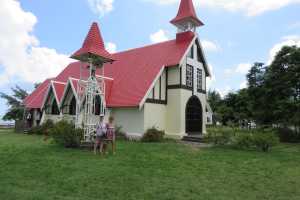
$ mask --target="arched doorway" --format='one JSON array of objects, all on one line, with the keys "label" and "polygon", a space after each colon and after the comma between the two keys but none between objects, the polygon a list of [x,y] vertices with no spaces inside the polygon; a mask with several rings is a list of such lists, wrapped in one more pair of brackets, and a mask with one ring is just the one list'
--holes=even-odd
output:
[{"label": "arched doorway", "polygon": [[186,107],[186,133],[188,133],[190,135],[197,135],[202,134],[203,115],[203,111],[201,103],[198,97],[194,96],[192,96],[188,101]]}]

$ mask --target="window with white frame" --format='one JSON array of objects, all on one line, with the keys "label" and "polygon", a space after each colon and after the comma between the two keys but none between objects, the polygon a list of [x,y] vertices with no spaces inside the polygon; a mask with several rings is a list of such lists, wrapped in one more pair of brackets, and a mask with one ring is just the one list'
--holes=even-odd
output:
[{"label": "window with white frame", "polygon": [[191,87],[193,87],[193,66],[189,65],[187,65],[186,68],[186,86]]},{"label": "window with white frame", "polygon": [[197,72],[197,90],[202,90],[202,69],[199,69],[198,67]]}]

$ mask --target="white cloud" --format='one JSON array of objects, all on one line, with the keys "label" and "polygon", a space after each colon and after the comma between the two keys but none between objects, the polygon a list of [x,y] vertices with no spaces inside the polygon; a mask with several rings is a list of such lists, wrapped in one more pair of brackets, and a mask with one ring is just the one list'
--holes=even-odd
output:
[{"label": "white cloud", "polygon": [[157,43],[162,42],[168,40],[168,38],[166,32],[164,30],[160,29],[160,30],[150,35],[150,39],[152,43]]},{"label": "white cloud", "polygon": [[114,0],[88,0],[89,5],[91,9],[95,14],[99,15],[99,17],[101,17],[108,13],[112,11],[114,7],[113,6]]},{"label": "white cloud", "polygon": [[267,63],[268,65],[271,64],[274,59],[276,55],[281,49],[284,46],[292,46],[294,45],[300,47],[300,35],[290,35],[282,38],[282,41],[274,45],[271,49],[269,53],[269,58]]},{"label": "white cloud", "polygon": [[227,85],[228,86],[224,86],[226,87],[222,89],[216,89],[223,99],[228,93],[230,93],[232,91],[233,91],[231,87]]},{"label": "white cloud", "polygon": [[0,19],[6,19],[1,21],[0,42],[0,67],[2,68],[0,76],[2,86],[12,80],[20,80],[32,83],[42,81],[46,78],[57,75],[71,60],[65,55],[57,53],[55,49],[51,49],[39,46],[39,41],[33,33],[34,27],[37,22],[37,18],[32,13],[24,11],[21,7],[19,2],[15,0],[0,1]]},{"label": "white cloud", "polygon": [[252,64],[248,63],[243,63],[239,64],[235,70],[236,73],[239,73],[245,75],[248,73],[252,66]]},{"label": "white cloud", "polygon": [[204,50],[213,52],[217,52],[221,50],[221,49],[215,42],[208,40],[204,40],[201,42],[203,49],[204,47]]},{"label": "white cloud", "polygon": [[248,81],[243,81],[240,85],[240,89],[244,89],[248,87],[247,82]]},{"label": "white cloud", "polygon": [[[244,13],[248,16],[254,16],[262,14],[269,11],[281,9],[280,8],[293,4],[297,4],[300,3],[300,0],[205,0],[207,1],[199,0],[194,0],[194,2],[196,6],[200,6],[207,7],[215,9],[215,8],[219,8],[232,12],[240,12]],[[152,2],[161,5],[165,5],[177,3],[180,1],[178,0],[143,0],[145,1]]]},{"label": "white cloud", "polygon": [[106,48],[109,53],[116,53],[117,47],[117,45],[116,44],[111,42],[107,42],[106,44]]},{"label": "white cloud", "polygon": [[216,81],[216,76],[214,74],[213,70],[213,66],[210,64],[208,64],[208,67],[212,75],[211,77],[206,79],[207,83],[207,88],[210,89],[212,88],[212,86]]},{"label": "white cloud", "polygon": [[252,66],[252,64],[248,63],[242,63],[238,64],[235,68],[228,68],[224,70],[224,73],[226,77],[231,77],[235,75],[241,74],[242,75],[246,75],[248,73]]}]

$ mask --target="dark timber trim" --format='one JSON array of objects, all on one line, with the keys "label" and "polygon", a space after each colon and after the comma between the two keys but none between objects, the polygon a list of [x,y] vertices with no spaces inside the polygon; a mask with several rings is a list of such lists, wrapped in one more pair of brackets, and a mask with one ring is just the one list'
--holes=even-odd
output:
[{"label": "dark timber trim", "polygon": [[180,67],[180,83],[178,84],[182,85],[182,67]]},{"label": "dark timber trim", "polygon": [[168,68],[166,68],[166,74],[165,81],[166,79],[165,90],[165,100],[167,104],[168,100]]},{"label": "dark timber trim", "polygon": [[155,99],[155,84],[152,91],[153,95],[152,93],[152,98]]},{"label": "dark timber trim", "polygon": [[159,100],[163,99],[162,98],[162,96],[161,91],[162,93],[161,84],[161,77],[160,75],[159,82]]},{"label": "dark timber trim", "polygon": [[198,89],[197,92],[199,93],[206,94],[206,91],[201,89]]},{"label": "dark timber trim", "polygon": [[191,87],[189,87],[185,85],[176,84],[178,85],[168,85],[167,89],[185,89],[186,90],[193,91],[193,88]]},{"label": "dark timber trim", "polygon": [[194,81],[195,76],[194,78],[195,70],[194,66],[192,66],[192,73],[193,71],[192,76],[192,95],[194,95],[194,91],[195,83],[194,85],[195,79]]},{"label": "dark timber trim", "polygon": [[152,99],[148,99],[147,98],[146,103],[161,104],[166,105],[167,103],[167,101],[165,100]]}]

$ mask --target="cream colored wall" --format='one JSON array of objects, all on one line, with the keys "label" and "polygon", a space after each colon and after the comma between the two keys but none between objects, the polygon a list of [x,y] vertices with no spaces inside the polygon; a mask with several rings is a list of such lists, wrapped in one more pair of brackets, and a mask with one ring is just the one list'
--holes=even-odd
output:
[{"label": "cream colored wall", "polygon": [[168,70],[168,85],[175,85],[179,84],[180,80],[180,74],[178,69],[180,68],[176,67],[169,67]]},{"label": "cream colored wall", "polygon": [[[166,94],[166,70],[164,70],[161,76],[161,100],[165,100]],[[155,97],[154,99],[159,100],[159,91],[160,87],[159,86],[160,82],[159,79],[158,79],[155,84],[154,87],[155,88],[154,93],[155,91],[154,97]],[[147,98],[149,99],[153,99],[153,92],[153,88],[151,88],[151,92],[149,94]]]},{"label": "cream colored wall", "polygon": [[54,122],[55,123],[60,122],[58,121],[62,120],[62,116],[60,115],[55,115],[45,114],[45,111],[44,114],[42,115],[44,115],[42,120],[41,123],[44,123],[48,120],[50,120]]},{"label": "cream colored wall", "polygon": [[181,90],[183,89],[169,89],[168,92],[168,101],[166,107],[166,128],[165,130],[167,135],[174,135],[183,136],[185,131],[183,129],[181,121],[183,120],[182,117],[184,113],[182,113],[182,108],[181,110],[182,105],[180,95],[181,97]]},{"label": "cream colored wall", "polygon": [[143,107],[140,111],[138,108],[114,108],[112,109],[111,110],[111,115],[113,115],[115,119],[115,124],[119,126],[122,126],[122,128],[126,133],[131,134],[143,134],[144,132],[144,111]]},{"label": "cream colored wall", "polygon": [[148,128],[152,128],[154,126],[160,130],[166,130],[166,105],[161,104],[157,104],[145,103],[144,106],[144,133]]}]

